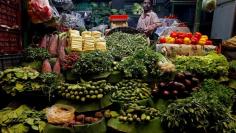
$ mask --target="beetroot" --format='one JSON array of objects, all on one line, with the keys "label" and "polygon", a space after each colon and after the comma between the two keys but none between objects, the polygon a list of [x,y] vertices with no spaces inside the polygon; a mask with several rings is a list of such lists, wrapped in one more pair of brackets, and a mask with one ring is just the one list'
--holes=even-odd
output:
[{"label": "beetroot", "polygon": [[48,60],[49,59],[45,59],[43,62],[42,69],[42,73],[48,73],[52,72],[52,69],[50,64]]}]

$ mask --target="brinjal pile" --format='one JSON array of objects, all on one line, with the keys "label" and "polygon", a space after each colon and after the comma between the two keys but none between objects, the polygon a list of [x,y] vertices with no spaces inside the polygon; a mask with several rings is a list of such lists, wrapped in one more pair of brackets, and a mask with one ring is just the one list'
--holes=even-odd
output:
[{"label": "brinjal pile", "polygon": [[159,116],[160,114],[159,110],[157,110],[157,109],[144,106],[142,106],[135,104],[129,104],[124,106],[123,110],[121,110],[120,115],[118,118],[119,118],[119,121],[126,122],[148,122],[153,119]]},{"label": "brinjal pile", "polygon": [[117,83],[114,87],[114,92],[112,94],[112,99],[121,102],[135,102],[139,100],[142,100],[147,99],[151,96],[151,92],[150,88],[149,88],[147,83],[145,83],[140,80],[124,80],[122,81]]},{"label": "brinjal pile", "polygon": [[180,72],[178,73],[177,73],[173,81],[167,82],[160,82],[158,85],[159,90],[152,90],[152,92],[154,95],[158,94],[163,97],[168,98],[173,97],[171,98],[182,97],[188,96],[191,92],[199,90],[200,86],[200,82],[198,78],[194,77],[196,76],[189,72],[183,72],[185,73]]},{"label": "brinjal pile", "polygon": [[113,87],[108,83],[104,80],[99,80],[101,81],[93,82],[91,81],[87,82],[83,82],[75,84],[71,84],[65,83],[60,86],[58,86],[58,94],[63,97],[67,99],[74,100],[79,100],[83,102],[87,101],[88,100],[95,100],[103,98],[103,96],[110,92],[111,91]]}]

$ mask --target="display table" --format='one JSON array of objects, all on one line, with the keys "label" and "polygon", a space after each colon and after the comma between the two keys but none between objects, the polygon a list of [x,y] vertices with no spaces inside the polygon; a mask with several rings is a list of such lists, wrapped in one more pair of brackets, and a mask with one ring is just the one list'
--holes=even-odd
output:
[{"label": "display table", "polygon": [[215,51],[217,48],[217,46],[211,45],[203,45],[205,46],[198,45],[194,45],[178,44],[169,44],[163,43],[165,44],[156,44],[156,51],[163,53],[168,56],[175,55],[202,55],[211,51]]}]

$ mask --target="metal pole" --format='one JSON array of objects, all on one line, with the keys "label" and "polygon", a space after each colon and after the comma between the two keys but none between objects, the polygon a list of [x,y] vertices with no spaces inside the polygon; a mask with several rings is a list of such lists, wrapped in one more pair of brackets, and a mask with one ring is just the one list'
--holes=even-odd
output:
[{"label": "metal pole", "polygon": [[194,30],[192,31],[196,32],[199,31],[200,25],[201,16],[202,4],[202,0],[197,0],[196,5],[195,15],[194,26]]}]

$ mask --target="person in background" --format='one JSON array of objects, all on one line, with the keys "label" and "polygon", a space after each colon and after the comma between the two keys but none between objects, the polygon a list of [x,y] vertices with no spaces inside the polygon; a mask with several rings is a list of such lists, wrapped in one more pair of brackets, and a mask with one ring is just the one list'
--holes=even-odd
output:
[{"label": "person in background", "polygon": [[141,15],[138,21],[137,27],[137,31],[138,30],[145,33],[148,37],[150,37],[151,40],[153,40],[156,28],[162,25],[162,24],[159,19],[156,13],[154,11],[153,13],[152,6],[152,0],[144,0],[143,3],[143,8],[144,12]]}]

